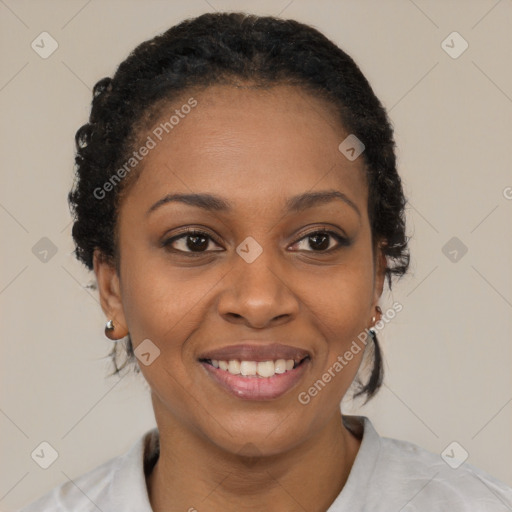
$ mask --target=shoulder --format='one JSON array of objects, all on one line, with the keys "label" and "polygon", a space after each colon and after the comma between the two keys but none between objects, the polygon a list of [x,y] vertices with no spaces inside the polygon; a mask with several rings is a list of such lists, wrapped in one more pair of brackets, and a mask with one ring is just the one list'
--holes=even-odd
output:
[{"label": "shoulder", "polygon": [[149,449],[154,446],[154,441],[159,438],[157,429],[152,429],[137,440],[126,453],[110,459],[99,466],[76,478],[69,480],[54,488],[38,499],[18,511],[19,512],[82,512],[96,512],[100,510],[136,510],[140,512],[150,511],[144,472],[145,457],[150,456]]},{"label": "shoulder", "polygon": [[108,490],[108,486],[112,475],[120,463],[122,457],[117,457],[110,460],[96,468],[72,480],[69,480],[54,488],[32,503],[18,511],[21,512],[67,512],[73,510],[80,510],[84,512],[99,510],[94,503],[104,501],[104,497]]},{"label": "shoulder", "polygon": [[100,500],[105,491],[111,476],[119,462],[119,457],[116,457],[96,468],[72,480],[69,480],[51,490],[29,505],[21,509],[19,512],[61,512],[73,510],[80,510],[87,511],[98,510],[93,503]]},{"label": "shoulder", "polygon": [[457,445],[442,455],[433,453],[411,442],[389,438],[381,437],[379,454],[372,479],[385,489],[398,493],[405,498],[402,506],[409,506],[403,510],[427,510],[435,504],[437,510],[446,510],[451,512],[466,511],[501,511],[512,510],[512,488],[484,471],[463,460],[463,456],[459,457]]},{"label": "shoulder", "polygon": [[380,436],[367,416],[344,417],[345,426],[361,439],[361,444],[344,488],[329,510],[335,512],[346,510],[357,512],[380,510],[411,512],[512,512],[512,488],[494,477],[470,464],[461,455],[466,455],[461,446],[453,445],[442,454],[431,452],[411,442]]}]

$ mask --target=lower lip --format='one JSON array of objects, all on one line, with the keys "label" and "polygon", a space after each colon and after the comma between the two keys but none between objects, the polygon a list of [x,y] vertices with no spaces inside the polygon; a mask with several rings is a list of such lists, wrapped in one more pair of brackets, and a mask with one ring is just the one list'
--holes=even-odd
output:
[{"label": "lower lip", "polygon": [[306,359],[297,367],[282,374],[276,374],[271,377],[265,378],[253,376],[245,377],[234,375],[225,370],[216,368],[205,362],[201,362],[202,366],[206,369],[209,375],[224,389],[233,395],[239,398],[249,400],[267,400],[276,399],[292,389],[296,385],[303,375],[310,360]]}]

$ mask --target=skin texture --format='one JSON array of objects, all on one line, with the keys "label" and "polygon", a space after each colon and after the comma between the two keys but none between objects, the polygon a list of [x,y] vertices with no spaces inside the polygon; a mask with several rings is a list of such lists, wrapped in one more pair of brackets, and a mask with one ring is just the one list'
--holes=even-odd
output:
[{"label": "skin texture", "polygon": [[[343,427],[339,404],[357,373],[363,353],[362,349],[307,406],[297,400],[299,392],[307,390],[347,350],[358,334],[371,325],[384,283],[385,258],[380,251],[374,261],[367,208],[368,192],[362,157],[350,162],[337,148],[347,134],[327,102],[295,87],[282,85],[266,89],[214,85],[193,96],[199,103],[144,159],[141,174],[122,202],[119,217],[120,274],[96,252],[94,262],[103,311],[114,320],[116,339],[130,333],[135,348],[148,337],[160,349],[160,355],[150,366],[139,365],[152,391],[152,400],[161,440],[161,455],[147,482],[152,507],[156,511],[205,510],[325,511],[343,488],[361,441]],[[276,341],[309,350],[313,356],[299,385],[277,399],[261,401],[242,400],[220,389],[197,360],[204,350],[236,344],[247,340],[264,343]],[[181,203],[167,203],[148,215],[146,210],[168,193],[206,192],[221,196],[234,204],[232,213],[209,212]],[[287,214],[282,209],[288,197],[319,190],[339,190],[351,199],[361,214],[339,199],[295,213]],[[182,227],[194,227],[212,236],[194,253],[184,237],[171,245],[187,253],[174,252],[159,243],[181,233]],[[262,246],[263,253],[250,265],[236,253],[237,246],[250,235]],[[350,246],[342,246],[331,236],[320,249],[308,235],[326,228],[350,239]],[[161,114],[167,120],[181,100]]]}]

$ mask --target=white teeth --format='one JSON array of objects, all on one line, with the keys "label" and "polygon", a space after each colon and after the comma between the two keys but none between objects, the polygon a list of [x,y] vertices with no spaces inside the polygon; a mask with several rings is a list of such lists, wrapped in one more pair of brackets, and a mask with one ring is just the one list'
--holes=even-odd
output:
[{"label": "white teeth", "polygon": [[294,365],[294,359],[283,360],[282,358],[272,362],[271,360],[262,362],[250,361],[240,361],[235,359],[227,361],[219,360],[211,360],[211,364],[215,367],[228,372],[234,375],[251,376],[257,376],[266,378],[274,376],[276,374],[282,374],[293,369]]},{"label": "white teeth", "polygon": [[241,374],[245,376],[256,375],[257,371],[257,363],[253,361],[241,361],[240,366],[240,374]]},{"label": "white teeth", "polygon": [[240,374],[240,362],[237,360],[230,360],[228,364],[228,370],[230,374],[236,375]]},{"label": "white teeth", "polygon": [[285,372],[287,369],[286,364],[286,360],[282,359],[278,359],[280,360],[275,361],[275,373],[280,374],[285,373]]},{"label": "white teeth", "polygon": [[[264,377],[270,377],[274,375],[275,373],[275,363],[272,361],[267,361],[265,362],[258,362],[257,367],[257,372],[259,376]],[[293,363],[292,366],[293,368]]]}]

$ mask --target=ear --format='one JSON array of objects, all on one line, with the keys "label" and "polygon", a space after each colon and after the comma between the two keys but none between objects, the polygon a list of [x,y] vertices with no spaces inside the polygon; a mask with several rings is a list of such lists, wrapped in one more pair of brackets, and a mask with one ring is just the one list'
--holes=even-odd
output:
[{"label": "ear", "polygon": [[[386,243],[378,242],[376,250],[376,254],[374,270],[374,295],[372,303],[372,311],[375,311],[375,307],[377,306],[383,291],[384,283],[386,275],[387,264],[387,260],[383,250],[383,245]],[[374,314],[377,318],[377,322],[380,318],[380,314],[376,312]]]},{"label": "ear", "polygon": [[124,313],[120,288],[120,280],[115,266],[103,255],[99,249],[95,249],[93,256],[93,266],[97,281],[101,307],[108,319],[112,319],[114,326],[114,331],[109,332],[108,337],[112,339],[120,339],[128,334],[128,330]]}]

